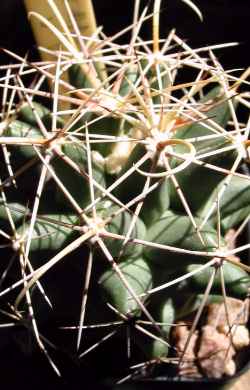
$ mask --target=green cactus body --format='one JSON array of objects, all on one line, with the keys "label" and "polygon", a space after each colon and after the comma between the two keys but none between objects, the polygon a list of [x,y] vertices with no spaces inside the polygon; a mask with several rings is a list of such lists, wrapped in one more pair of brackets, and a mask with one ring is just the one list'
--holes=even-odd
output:
[{"label": "green cactus body", "polygon": [[[91,133],[102,136],[112,136],[114,137],[121,136],[128,133],[131,126],[125,121],[121,119],[116,117],[115,112],[114,112],[113,116],[109,115],[98,120],[98,116],[96,114],[92,114],[91,119],[88,116],[88,120],[93,123],[88,125],[88,129],[89,133]],[[136,80],[138,76],[138,67],[132,64],[132,65],[128,67],[122,76],[121,84],[119,89],[119,93],[117,97],[118,101],[128,95],[132,91],[132,87]],[[117,141],[111,142],[102,142],[101,137],[99,143],[92,143],[92,149],[100,152],[103,157],[107,157],[111,154],[117,143]],[[84,120],[81,120],[82,125],[84,125]]]},{"label": "green cactus body", "polygon": [[146,59],[142,59],[141,63],[143,71],[144,77],[146,77],[149,83],[151,91],[153,97],[152,100],[155,105],[162,104],[163,100],[163,96],[162,94],[167,87],[170,86],[170,80],[168,70],[168,64],[163,61],[157,59],[149,65],[149,61]]},{"label": "green cactus body", "polygon": [[[223,181],[226,175],[210,168],[192,163],[182,171],[176,174],[176,178],[181,189],[189,206],[194,213],[197,213],[200,208],[205,205],[211,193],[218,184]],[[215,155],[201,160],[205,163],[211,164],[218,167],[230,170],[237,155],[237,151],[230,151],[228,152],[223,152],[217,155]],[[183,207],[174,187],[172,186],[170,191],[171,197],[170,204],[172,209],[180,212],[184,211]],[[212,151],[220,146],[216,143],[211,143],[209,147],[205,142],[204,149],[199,149],[199,153],[203,152]],[[199,183],[200,188],[205,188],[207,191],[201,191],[197,189],[197,183]],[[223,147],[230,146],[231,142],[223,142]]]},{"label": "green cactus body", "polygon": [[[192,211],[196,213],[200,208],[204,206],[213,190],[227,175],[202,165],[206,163],[214,166],[229,170],[232,166],[237,156],[237,152],[235,148],[233,150],[225,151],[206,157],[200,159],[205,163],[201,165],[193,163],[189,165],[186,169],[176,174],[176,178],[181,189]],[[218,98],[220,91],[220,87],[214,87],[200,103],[208,103],[211,98],[213,102],[217,99],[222,99],[220,103],[206,112],[206,116],[212,118],[214,122],[225,128],[230,116],[230,111],[228,103],[223,96]],[[232,140],[222,135],[216,139],[196,141],[192,143],[195,147],[198,161],[200,155],[228,147],[233,146]],[[175,135],[176,138],[186,139],[196,137],[214,134],[212,130],[205,128],[200,122],[192,125],[186,126],[178,130]],[[183,211],[183,207],[174,187],[172,184],[170,193],[171,197],[170,203],[172,208],[177,211]],[[206,188],[206,191],[197,191],[197,182],[201,188]]]},{"label": "green cactus body", "polygon": [[[114,270],[107,270],[101,277],[99,281],[99,286],[105,297],[107,302],[111,303],[121,314],[137,315],[141,312],[137,302],[132,298],[130,293],[124,285],[118,275]],[[136,259],[128,259],[123,261],[119,266],[119,267],[127,282],[133,290],[136,295],[139,295],[145,292],[152,287],[152,277],[150,269],[146,261],[142,258],[138,258]]]},{"label": "green cactus body", "polygon": [[[52,165],[56,173],[63,184],[68,190],[73,197],[78,203],[82,207],[86,207],[90,202],[90,186],[88,178],[87,153],[85,148],[81,145],[76,143],[62,145],[62,151],[64,155],[72,160],[81,169],[82,175],[76,171],[64,161],[58,158],[53,160]],[[103,167],[92,159],[92,170],[94,180],[100,184],[105,189],[105,179]],[[58,190],[57,197],[58,202],[66,207],[67,207],[67,201],[62,194],[60,190]],[[100,189],[95,189],[95,196],[98,197],[101,193]]]},{"label": "green cactus body", "polygon": [[123,75],[121,84],[119,90],[119,95],[123,97],[129,95],[133,90],[133,86],[136,82],[138,78],[139,73],[138,72],[138,66],[137,66],[133,64],[129,64]]},{"label": "green cactus body", "polygon": [[[42,121],[47,130],[51,132],[52,130],[52,125],[53,119],[52,113],[49,112],[42,117]],[[63,128],[65,124],[64,120],[59,116],[57,116],[56,121],[56,129],[58,130]]]},{"label": "green cactus body", "polygon": [[[213,171],[212,169],[200,166],[191,163],[190,166],[186,168],[181,172],[176,174],[176,178],[180,187],[191,209],[195,214],[206,203],[212,191],[226,176],[226,175],[217,171]],[[210,158],[206,158],[205,162],[221,168],[229,170],[232,166],[236,156],[234,152],[230,151]],[[170,193],[171,197],[170,204],[172,209],[180,212],[184,211],[183,207],[174,187],[172,186]],[[197,187],[196,183],[199,183],[200,188],[206,188],[206,191],[200,191]]]},{"label": "green cactus body", "polygon": [[[187,292],[181,295],[181,304],[180,301],[178,307],[174,301],[176,317],[175,320],[180,320],[196,312],[199,308],[202,303],[204,298],[204,294],[198,294],[197,291],[192,293],[191,294],[189,290],[188,294]],[[207,301],[206,303],[207,305],[213,303],[221,303],[225,300],[224,299],[222,295],[211,294],[207,297]]]},{"label": "green cactus body", "polygon": [[[153,298],[153,301],[150,306],[151,306],[151,312],[154,319],[159,325],[164,335],[164,341],[168,342],[172,324],[174,323],[175,317],[175,309],[174,304],[172,298],[167,297],[157,297],[157,300]],[[168,349],[169,349],[168,345],[164,343],[159,340],[140,340],[139,338],[138,342],[140,346],[146,354],[148,359],[153,359],[162,357],[166,357],[168,354]]]},{"label": "green cactus body", "polygon": [[[71,239],[75,234],[73,230],[72,231],[72,226],[75,225],[78,219],[75,215],[69,214],[48,214],[46,215],[42,215],[42,218],[38,219],[35,224],[32,234],[32,238],[30,247],[30,251],[34,253],[41,251],[56,251],[62,249]],[[17,230],[17,234],[25,241],[27,237],[30,225],[29,222],[24,222]]]},{"label": "green cactus body", "polygon": [[[22,144],[18,145],[14,144],[9,146],[8,148],[10,155],[10,163],[13,171],[19,170],[26,164],[32,163],[33,159],[33,166],[27,170],[19,177],[18,176],[16,180],[18,187],[20,190],[18,195],[14,198],[21,202],[28,202],[25,196],[25,192],[30,194],[30,191],[35,189],[31,185],[30,175],[32,175],[32,179],[37,182],[40,172],[41,163],[37,154],[31,142],[36,139],[43,140],[43,137],[41,133],[38,128],[25,122],[18,120],[13,120],[8,126],[5,131],[4,135],[8,137],[15,137],[25,141],[25,139],[30,139],[26,145]],[[41,150],[39,146],[37,147]],[[6,172],[3,174],[6,175]]]},{"label": "green cactus body", "polygon": [[[10,123],[5,132],[5,135],[11,137],[30,138],[34,138],[34,139],[42,137],[41,133],[38,128],[28,123],[20,121],[21,120],[15,120]],[[25,161],[26,161],[32,158],[37,157],[37,155],[33,147],[29,145],[20,145],[19,147],[15,146],[11,149],[15,151],[15,159],[21,158]]]},{"label": "green cactus body", "polygon": [[[92,149],[99,151],[104,158],[109,155],[116,144],[116,142],[107,142],[103,141],[101,137],[106,135],[116,137],[122,134],[123,132],[121,124],[121,120],[113,117],[108,116],[96,121],[92,124],[88,125],[88,130],[90,134],[92,133],[100,136],[99,143],[93,143]],[[99,118],[93,114],[91,120]]]},{"label": "green cactus body", "polygon": [[[143,207],[140,215],[143,220],[147,226],[151,225],[162,215],[164,211],[168,209],[169,205],[169,185],[167,179],[164,178],[160,180],[160,185],[145,197]],[[146,181],[146,178],[139,173],[134,171],[124,182],[119,185],[116,192],[118,197],[126,204],[137,196],[141,194]],[[138,144],[133,150],[127,162],[121,172],[119,176],[121,176],[131,168],[141,158],[145,155],[145,149],[143,145]],[[139,168],[147,172],[149,171],[152,164],[152,160],[148,160]],[[152,179],[149,186],[152,186],[158,179]],[[157,168],[158,173],[161,169]]]},{"label": "green cactus body", "polygon": [[[70,331],[78,345],[73,360],[103,348],[105,358],[110,353],[105,343],[121,343],[121,349],[131,341],[131,359],[128,367],[134,366],[136,374],[148,364],[137,365],[136,344],[145,352],[143,356],[154,363],[169,355],[168,344],[171,328],[179,319],[191,321],[198,314],[193,327],[187,324],[194,332],[201,333],[204,303],[222,302],[225,297],[220,277],[223,272],[226,294],[243,300],[249,295],[250,278],[246,272],[250,267],[234,257],[250,247],[241,243],[238,236],[248,222],[250,213],[250,181],[241,169],[249,163],[249,125],[238,119],[238,108],[249,109],[249,93],[241,93],[240,84],[247,90],[249,71],[239,76],[236,71],[224,71],[210,47],[193,50],[172,30],[164,41],[159,37],[160,0],[154,0],[153,13],[146,6],[140,15],[140,1],[136,1],[132,26],[122,31],[123,36],[132,35],[128,44],[119,44],[120,34],[108,38],[101,28],[94,28],[93,34],[81,37],[75,24],[79,14],[69,10],[71,1],[51,1],[45,2],[51,7],[58,26],[52,26],[52,21],[35,12],[30,13],[61,42],[57,51],[47,50],[47,54],[53,54],[53,60],[45,63],[27,61],[15,56],[16,64],[1,69],[6,73],[0,84],[3,93],[0,129],[1,142],[0,187],[0,244],[4,260],[1,264],[1,329],[19,325],[26,327],[57,373],[53,349],[54,345],[46,326],[53,328],[52,334],[58,336],[51,321],[58,319],[72,324]],[[146,41],[142,40],[143,22],[152,18],[153,36]],[[71,339],[60,329],[63,346]],[[216,272],[212,287],[208,289],[214,268]],[[182,0],[199,13],[191,0]],[[50,296],[54,307],[47,316]],[[195,363],[198,359],[200,345],[196,344]],[[59,15],[61,2],[66,14]],[[46,101],[49,108],[36,101]],[[199,372],[204,371],[199,359]],[[132,370],[127,377],[134,379]],[[45,91],[46,82],[51,91]]]},{"label": "green cactus body", "polygon": [[[217,246],[217,232],[210,224],[206,224],[200,233],[204,242],[204,246],[199,238],[196,230],[187,216],[176,214],[168,210],[147,232],[146,240],[156,243],[194,251],[202,251],[207,252],[216,250]],[[198,260],[199,262],[203,262],[208,258],[204,257],[187,254],[181,255],[180,254],[156,248],[145,247],[144,252],[145,255],[148,260],[174,270],[179,268],[193,260]],[[198,227],[201,220],[195,219]]]},{"label": "green cactus body", "polygon": [[72,85],[76,88],[78,89],[91,88],[93,87],[89,80],[89,79],[83,72],[80,64],[72,64],[68,71],[69,80]]},{"label": "green cactus body", "polygon": [[[238,225],[241,222],[249,215],[250,211],[250,206],[249,202],[250,196],[250,181],[241,177],[233,176],[230,181],[229,185],[227,187],[223,196],[220,200],[220,215],[221,225],[224,232],[233,227]],[[201,217],[206,215],[212,205],[216,200],[218,192],[219,192],[223,185],[223,181],[214,191],[211,195],[207,203],[204,207],[199,213]],[[215,211],[210,219],[215,226],[217,222],[217,216]]]},{"label": "green cactus body", "polygon": [[[75,87],[75,88],[81,90],[94,88],[88,77],[83,71],[81,65],[82,64],[72,64],[68,70],[68,76],[70,84]],[[93,113],[91,112],[87,112],[72,128],[72,130],[76,130],[81,127],[87,122],[85,121],[89,121],[93,119]]]},{"label": "green cactus body", "polygon": [[[249,290],[250,284],[250,279],[247,273],[242,269],[235,265],[228,263],[225,261],[222,268],[226,289],[227,293],[231,296],[238,298],[244,298],[247,294]],[[206,269],[201,272],[196,274],[189,279],[189,285],[192,289],[200,293],[204,291],[212,274],[212,270],[211,267]],[[212,293],[221,293],[221,279],[219,271],[215,277],[214,282],[212,288]],[[192,264],[187,266],[186,272],[190,272],[198,269],[199,265],[197,264]]]},{"label": "green cactus body", "polygon": [[[23,122],[33,127],[38,128],[39,126],[37,119],[37,117],[39,117],[48,131],[51,131],[52,127],[52,114],[50,110],[46,107],[40,103],[34,102],[33,103],[33,107],[31,107],[28,103],[24,103],[19,109],[17,117],[20,122]],[[64,120],[59,116],[57,116],[56,121],[56,128],[58,129],[62,129],[64,125]],[[36,114],[35,116],[34,112],[35,110]]]},{"label": "green cactus body", "polygon": [[[38,127],[38,123],[36,117],[39,117],[42,121],[46,115],[50,114],[50,110],[48,108],[41,104],[36,102],[33,102],[33,107],[31,107],[28,103],[24,103],[20,108],[18,112],[18,118],[19,120],[28,124],[34,127]],[[35,110],[36,114],[35,116],[34,112]]]},{"label": "green cactus body", "polygon": [[[126,211],[123,212],[116,215],[115,214],[119,209],[119,206],[113,204],[109,201],[98,204],[97,216],[104,220],[111,215],[114,214],[114,217],[110,219],[112,220],[106,225],[106,230],[111,233],[126,236],[130,228],[132,221],[133,215]],[[126,258],[131,257],[133,258],[138,257],[141,255],[143,249],[143,245],[136,245],[129,242],[123,249],[123,240],[112,238],[105,238],[105,243],[114,258],[117,258],[122,252],[122,258]],[[143,221],[138,217],[130,235],[130,239],[137,238],[144,239],[146,235],[146,229]]]},{"label": "green cactus body", "polygon": [[[204,112],[207,118],[211,118],[214,122],[224,127],[226,126],[231,116],[229,105],[227,99],[223,93],[221,86],[217,85],[210,90],[201,100],[200,98],[200,103],[203,104]],[[185,139],[212,134],[213,134],[212,130],[203,126],[201,123],[192,123],[194,124],[184,126],[175,132],[176,138],[180,138]],[[237,104],[234,100],[234,106],[237,107]],[[211,108],[208,107],[211,105]]]},{"label": "green cactus body", "polygon": [[12,219],[16,226],[20,223],[25,215],[28,211],[28,209],[26,208],[21,204],[17,202],[9,202],[8,200],[7,204],[2,200],[4,199],[0,198],[0,225],[2,228],[6,228],[10,227],[9,222],[8,214],[7,213],[6,208],[8,208]]}]

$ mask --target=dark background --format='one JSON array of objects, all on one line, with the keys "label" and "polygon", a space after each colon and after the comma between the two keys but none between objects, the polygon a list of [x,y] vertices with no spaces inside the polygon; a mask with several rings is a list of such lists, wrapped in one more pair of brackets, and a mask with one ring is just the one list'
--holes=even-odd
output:
[{"label": "dark background", "polygon": [[[250,4],[249,0],[193,0],[203,12],[205,22],[201,23],[196,15],[184,4],[179,0],[162,0],[162,5],[163,9],[161,17],[162,27],[162,37],[164,37],[171,28],[176,27],[177,34],[186,39],[194,47],[217,43],[236,41],[240,41],[240,46],[223,50],[217,54],[225,68],[241,67],[245,67],[249,66],[250,36],[249,32],[250,14]],[[22,0],[0,0],[0,14],[1,18],[0,31],[0,47],[5,47],[23,55],[35,45],[33,37],[26,16],[24,6]],[[107,35],[111,35],[131,23],[134,0],[119,1],[115,0],[93,0],[97,16],[98,24],[104,26],[104,30]],[[151,33],[151,26],[149,22],[143,31],[146,37],[149,38]],[[9,60],[0,54],[0,63],[4,63]],[[148,4],[152,6],[153,1],[148,1],[142,0],[142,5]],[[32,55],[34,59],[35,53],[32,49]]]}]

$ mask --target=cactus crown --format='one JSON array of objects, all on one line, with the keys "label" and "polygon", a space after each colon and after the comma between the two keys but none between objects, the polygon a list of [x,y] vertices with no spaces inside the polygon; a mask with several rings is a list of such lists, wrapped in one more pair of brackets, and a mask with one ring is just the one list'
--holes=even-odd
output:
[{"label": "cactus crown", "polygon": [[[101,30],[93,37],[80,37],[74,22],[72,33],[62,33],[42,16],[33,14],[57,36],[62,49],[54,52],[54,62],[32,63],[11,53],[20,63],[6,67],[6,73],[1,79],[2,101],[1,145],[3,160],[1,174],[0,233],[4,252],[1,295],[4,299],[3,320],[31,329],[38,344],[58,374],[59,369],[47,350],[51,346],[40,330],[44,323],[52,324],[58,313],[61,327],[74,324],[76,348],[81,359],[106,339],[119,337],[126,342],[126,327],[133,331],[133,347],[142,349],[145,361],[158,358],[176,361],[171,349],[170,333],[172,326],[183,313],[189,313],[199,306],[190,333],[194,332],[205,305],[214,299],[226,300],[226,296],[245,299],[249,288],[248,266],[238,261],[235,256],[250,246],[232,246],[249,219],[250,205],[250,180],[244,169],[248,162],[249,124],[241,123],[236,114],[240,107],[249,108],[248,93],[240,93],[241,84],[247,85],[248,71],[240,75],[235,71],[225,71],[214,53],[223,45],[193,49],[172,30],[164,40],[159,39],[159,21],[160,1],[156,1],[152,16],[145,7],[140,15],[136,6],[133,23],[129,28],[132,40],[126,45],[117,44],[116,37],[106,37]],[[153,40],[146,42],[139,37],[142,23],[153,18]],[[47,80],[51,83],[51,92],[46,91],[44,85]],[[230,229],[235,229],[229,241],[227,234]],[[182,359],[188,347],[189,338],[185,344]],[[192,1],[185,1],[198,12]],[[89,328],[95,328],[95,335],[91,334]]]}]

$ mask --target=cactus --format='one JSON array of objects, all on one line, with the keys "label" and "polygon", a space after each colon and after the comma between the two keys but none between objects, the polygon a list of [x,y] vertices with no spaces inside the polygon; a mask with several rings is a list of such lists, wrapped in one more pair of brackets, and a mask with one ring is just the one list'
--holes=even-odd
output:
[{"label": "cactus", "polygon": [[[0,231],[3,251],[1,289],[0,295],[5,304],[2,314],[7,327],[9,322],[6,317],[12,318],[14,326],[24,322],[55,371],[60,375],[60,369],[49,353],[51,344],[40,331],[40,325],[55,319],[65,329],[70,324],[79,360],[83,360],[109,338],[119,337],[123,346],[128,340],[122,327],[130,330],[131,351],[139,349],[144,360],[171,358],[171,327],[182,312],[191,313],[195,305],[187,305],[187,296],[197,297],[202,308],[215,293],[222,301],[226,296],[246,298],[250,287],[249,267],[234,256],[249,248],[249,244],[232,248],[226,238],[228,230],[234,228],[234,242],[250,218],[250,178],[241,169],[248,164],[249,124],[242,124],[237,116],[239,107],[248,109],[247,94],[238,94],[241,84],[247,84],[248,71],[239,76],[223,70],[214,53],[219,46],[192,49],[172,30],[163,42],[159,37],[159,21],[160,1],[155,1],[153,16],[153,41],[144,43],[139,37],[140,27],[149,17],[145,8],[140,17],[135,9],[134,22],[130,27],[132,37],[125,49],[112,38],[94,36],[87,39],[83,38],[78,52],[77,31],[75,45],[42,17],[38,17],[61,39],[62,51],[54,52],[56,72],[53,76],[48,72],[46,63],[37,65],[20,58],[17,76],[8,65],[1,86],[3,90],[3,105],[1,129],[1,144],[3,160],[1,167]],[[180,84],[176,81],[183,68],[196,72],[194,79]],[[103,81],[96,70],[96,56],[106,66],[107,78]],[[51,93],[43,88],[43,78],[54,79]],[[70,102],[71,109],[64,112],[58,110],[58,101]],[[25,79],[26,72],[35,75],[31,89]],[[70,83],[66,83],[59,78],[68,69]],[[60,83],[69,91],[64,95],[58,94]],[[72,300],[70,310],[62,304],[62,299]],[[191,1],[183,1],[188,4],[200,15],[199,11]],[[201,313],[198,309],[194,322],[198,323]],[[47,98],[47,106],[40,98]]]}]

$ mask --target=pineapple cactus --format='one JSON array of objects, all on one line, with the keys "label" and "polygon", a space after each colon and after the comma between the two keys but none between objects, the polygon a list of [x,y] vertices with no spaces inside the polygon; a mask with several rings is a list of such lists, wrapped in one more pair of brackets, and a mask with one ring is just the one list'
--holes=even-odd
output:
[{"label": "pineapple cactus", "polygon": [[[5,68],[7,73],[1,78],[2,98],[1,147],[2,151],[0,221],[1,247],[4,254],[1,269],[2,327],[22,325],[29,331],[57,374],[61,375],[60,365],[53,358],[52,343],[42,331],[44,324],[56,324],[59,335],[70,333],[72,345],[68,346],[81,362],[113,340],[114,355],[118,345],[127,346],[128,362],[135,364],[125,379],[130,378],[149,363],[165,362],[176,365],[176,347],[172,341],[171,335],[178,319],[196,312],[178,363],[182,364],[205,307],[210,302],[224,302],[227,313],[227,297],[242,299],[246,308],[250,283],[249,266],[236,257],[249,248],[249,243],[239,245],[237,239],[250,219],[250,179],[243,168],[248,165],[249,123],[242,123],[238,118],[238,110],[249,110],[248,92],[241,92],[241,85],[248,86],[248,70],[241,74],[224,70],[214,52],[223,45],[193,49],[172,30],[164,40],[159,38],[160,1],[156,0],[151,15],[146,7],[139,14],[139,2],[136,2],[130,40],[126,46],[116,43],[117,36],[107,38],[101,30],[90,37],[80,37],[69,7],[69,17],[72,23],[72,33],[63,33],[42,16],[32,13],[61,41],[61,49],[52,53],[54,61],[34,63],[9,52],[19,63]],[[141,26],[150,18],[153,26],[152,41],[144,42],[140,37]],[[190,1],[184,1],[199,15],[201,11]],[[66,111],[59,108],[61,101],[70,105]],[[101,64],[107,76],[103,79],[98,70]],[[137,367],[136,355],[146,362]],[[47,91],[45,81],[50,81],[52,89]],[[183,81],[182,73],[193,76]],[[232,326],[228,317],[226,324],[231,330]],[[62,85],[67,93],[59,92]],[[68,73],[68,82],[62,77]]]}]

